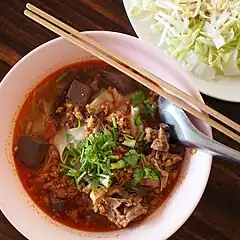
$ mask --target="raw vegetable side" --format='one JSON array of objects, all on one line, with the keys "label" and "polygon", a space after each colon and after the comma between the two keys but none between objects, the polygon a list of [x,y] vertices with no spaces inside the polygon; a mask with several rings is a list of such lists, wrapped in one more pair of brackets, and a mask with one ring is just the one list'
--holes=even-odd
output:
[{"label": "raw vegetable side", "polygon": [[151,21],[151,27],[150,31],[154,34],[159,34],[159,41],[158,46],[165,51],[169,55],[180,62],[185,69],[192,72],[206,80],[212,80],[222,76],[233,76],[240,75],[240,57],[239,53],[240,45],[240,0],[228,0],[230,1],[219,0],[215,1],[211,0],[191,0],[187,1],[183,0],[133,0],[130,10],[131,16],[141,16],[142,21]]}]

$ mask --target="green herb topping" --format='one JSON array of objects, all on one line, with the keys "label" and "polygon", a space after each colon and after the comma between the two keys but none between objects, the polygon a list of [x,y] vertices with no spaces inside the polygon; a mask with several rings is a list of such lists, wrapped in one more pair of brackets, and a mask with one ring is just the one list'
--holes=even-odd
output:
[{"label": "green herb topping", "polygon": [[138,182],[142,180],[143,179],[148,179],[159,180],[160,178],[160,172],[158,170],[149,168],[138,168],[134,170],[134,179]]},{"label": "green herb topping", "polygon": [[146,98],[144,92],[142,91],[137,91],[133,96],[131,101],[131,105],[135,106],[140,104],[143,103],[143,102]]}]

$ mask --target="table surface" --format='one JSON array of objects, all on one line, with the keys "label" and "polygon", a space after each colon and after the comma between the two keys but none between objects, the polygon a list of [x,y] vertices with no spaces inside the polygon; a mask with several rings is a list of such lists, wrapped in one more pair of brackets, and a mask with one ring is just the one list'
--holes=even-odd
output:
[{"label": "table surface", "polygon": [[[207,187],[199,204],[187,222],[169,239],[174,240],[240,240],[240,167],[216,158],[213,163],[212,170]],[[81,31],[88,30],[106,30],[120,32],[132,35],[135,35],[127,17],[121,0],[59,0],[37,1],[28,1],[59,18]],[[27,1],[23,0],[0,0],[0,79],[2,79],[8,70],[23,56],[36,47],[51,39],[57,36],[39,25],[26,18],[23,14],[24,7]],[[225,102],[203,95],[205,102],[212,107],[239,123],[240,115],[240,104]],[[0,240],[22,240],[26,239],[11,225],[0,211]],[[226,137],[217,131],[213,131],[214,138],[219,141],[239,150],[239,145]]]}]

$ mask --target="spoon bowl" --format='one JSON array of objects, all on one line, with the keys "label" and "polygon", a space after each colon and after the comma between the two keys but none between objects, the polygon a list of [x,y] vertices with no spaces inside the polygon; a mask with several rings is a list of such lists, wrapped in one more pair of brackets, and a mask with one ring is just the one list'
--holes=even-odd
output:
[{"label": "spoon bowl", "polygon": [[214,156],[218,156],[223,157],[229,160],[232,160],[240,164],[240,152],[239,152],[224,145],[208,137],[201,132],[194,126],[185,112],[180,108],[162,97],[160,97],[158,101],[159,105],[159,111],[160,117],[162,121],[170,126],[172,130],[172,136],[177,140],[186,146],[199,148],[209,153]]}]

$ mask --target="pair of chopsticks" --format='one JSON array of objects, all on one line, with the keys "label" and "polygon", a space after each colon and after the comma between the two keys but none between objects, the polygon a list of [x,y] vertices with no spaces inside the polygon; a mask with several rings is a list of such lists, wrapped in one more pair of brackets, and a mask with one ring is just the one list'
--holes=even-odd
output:
[{"label": "pair of chopsticks", "polygon": [[[220,131],[234,140],[240,143],[240,136],[224,126],[207,116],[206,113],[217,119],[229,127],[240,133],[240,125],[213,109],[206,105],[205,105],[177,88],[154,75],[143,69],[138,67],[133,63],[109,49],[106,48],[96,41],[50,15],[36,7],[28,3],[24,12],[25,15],[52,31],[68,40],[74,44],[82,48],[98,58],[104,61],[115,68],[129,76],[156,93],[172,102],[181,108],[199,119],[203,120],[216,129]],[[186,102],[189,102],[197,108],[199,108],[202,112],[199,111],[187,104]],[[172,95],[168,92],[174,93]]]}]

